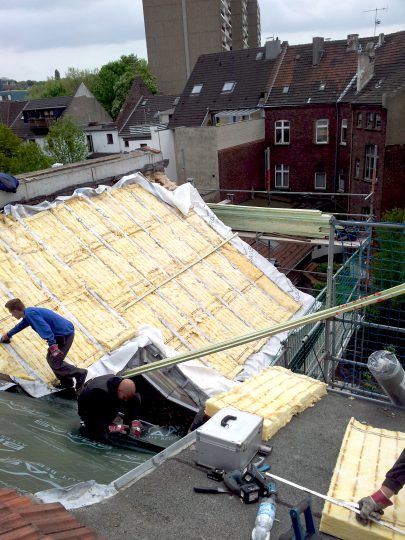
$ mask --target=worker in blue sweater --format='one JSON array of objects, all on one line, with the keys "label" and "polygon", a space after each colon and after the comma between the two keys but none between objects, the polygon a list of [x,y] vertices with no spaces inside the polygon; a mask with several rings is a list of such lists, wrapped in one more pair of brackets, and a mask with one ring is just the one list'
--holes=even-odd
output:
[{"label": "worker in blue sweater", "polygon": [[81,388],[86,378],[87,370],[79,368],[64,361],[65,358],[74,340],[74,327],[71,322],[51,310],[44,308],[26,307],[20,299],[12,299],[4,305],[15,319],[22,319],[20,322],[0,338],[1,343],[9,343],[12,336],[30,326],[42,339],[46,340],[48,344],[47,361],[52,370],[60,381],[56,388],[61,389],[73,387],[73,379],[76,379],[76,392]]}]

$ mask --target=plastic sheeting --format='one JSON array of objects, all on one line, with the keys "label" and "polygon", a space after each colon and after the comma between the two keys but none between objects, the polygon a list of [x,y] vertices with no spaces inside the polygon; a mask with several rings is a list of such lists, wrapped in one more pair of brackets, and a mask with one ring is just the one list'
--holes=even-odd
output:
[{"label": "plastic sheeting", "polygon": [[[135,450],[123,450],[92,441],[80,435],[76,401],[63,399],[57,396],[51,396],[35,400],[16,393],[0,392],[0,420],[2,428],[0,438],[0,487],[17,489],[20,493],[32,493],[41,492],[41,500],[48,500],[57,493],[57,499],[68,507],[81,506],[92,503],[110,496],[117,492],[110,483],[150,459],[155,454],[148,452],[139,452]],[[180,439],[175,427],[167,428],[151,427],[146,438],[163,446],[168,446]]]}]

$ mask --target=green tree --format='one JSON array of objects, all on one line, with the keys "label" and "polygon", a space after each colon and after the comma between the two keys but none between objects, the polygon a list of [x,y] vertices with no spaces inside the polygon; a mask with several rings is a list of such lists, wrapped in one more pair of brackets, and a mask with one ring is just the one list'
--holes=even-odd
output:
[{"label": "green tree", "polygon": [[13,133],[11,129],[3,124],[0,124],[0,171],[14,175],[23,173],[36,171],[42,169],[48,168],[51,164],[53,160],[43,152],[39,146],[35,142],[25,143]]},{"label": "green tree", "polygon": [[12,158],[11,165],[12,175],[41,170],[48,168],[52,165],[53,159],[45,154],[42,150],[39,145],[34,142],[27,142],[20,145],[14,157]]},{"label": "green tree", "polygon": [[[376,228],[376,236],[374,242],[374,258],[373,285],[376,291],[383,290],[405,282],[405,229],[383,228]],[[405,209],[401,208],[395,208],[383,214],[382,221],[392,223],[405,223]]]},{"label": "green tree", "polygon": [[8,173],[13,174],[12,168],[14,155],[16,155],[22,143],[21,139],[14,134],[11,129],[4,124],[0,124],[0,171]]},{"label": "green tree", "polygon": [[36,99],[48,97],[71,96],[75,94],[80,84],[83,82],[92,93],[96,83],[98,70],[97,69],[91,70],[87,69],[81,70],[73,67],[69,67],[66,72],[63,78],[58,77],[55,70],[55,78],[48,78],[47,81],[39,82],[33,85],[29,90],[29,99]]},{"label": "green tree", "polygon": [[119,60],[111,62],[101,67],[99,72],[94,90],[95,96],[108,112],[115,118],[118,114],[122,105],[123,104],[136,76],[140,76],[148,87],[152,93],[156,93],[157,89],[156,81],[150,72],[146,60],[137,58],[133,53],[129,55],[122,55]]},{"label": "green tree", "polygon": [[64,164],[76,162],[85,159],[88,153],[87,141],[86,136],[82,128],[76,124],[72,117],[65,115],[54,124],[47,135],[45,143],[45,150],[51,155],[53,159]]},{"label": "green tree", "polygon": [[68,95],[62,80],[48,79],[47,81],[34,84],[29,90],[29,99],[37,99],[49,97],[55,97]]}]

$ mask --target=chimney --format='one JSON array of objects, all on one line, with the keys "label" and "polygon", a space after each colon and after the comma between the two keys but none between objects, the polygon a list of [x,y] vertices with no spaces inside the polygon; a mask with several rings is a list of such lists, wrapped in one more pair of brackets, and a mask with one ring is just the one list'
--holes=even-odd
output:
[{"label": "chimney", "polygon": [[319,64],[324,50],[324,38],[322,37],[314,37],[313,39],[312,56],[312,63],[314,66]]},{"label": "chimney", "polygon": [[381,47],[383,45],[384,41],[384,33],[380,33],[378,39],[378,41],[375,47],[376,48]]},{"label": "chimney", "polygon": [[276,39],[266,41],[265,46],[265,59],[267,60],[271,60],[277,58],[281,51],[281,43],[278,37]]},{"label": "chimney", "polygon": [[358,57],[357,80],[357,92],[361,91],[371,79],[374,75],[374,67],[375,57],[374,42],[368,42],[366,46],[364,51],[359,52]]},{"label": "chimney", "polygon": [[347,45],[346,52],[350,52],[352,51],[357,52],[358,48],[358,42],[359,34],[349,34],[347,37]]}]

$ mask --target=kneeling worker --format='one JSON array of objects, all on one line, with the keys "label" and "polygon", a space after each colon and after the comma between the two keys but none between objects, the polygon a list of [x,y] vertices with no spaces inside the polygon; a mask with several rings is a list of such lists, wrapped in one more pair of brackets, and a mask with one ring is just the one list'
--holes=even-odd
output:
[{"label": "kneeling worker", "polygon": [[78,396],[78,412],[85,427],[86,434],[89,438],[103,442],[109,442],[109,433],[127,433],[127,428],[130,436],[140,437],[141,433],[140,413],[141,409],[141,397],[136,391],[135,383],[130,379],[124,379],[118,376],[110,375],[103,375],[90,380],[84,385]]},{"label": "kneeling worker", "polygon": [[15,319],[22,319],[20,322],[0,338],[0,343],[9,343],[12,336],[23,330],[29,326],[43,339],[47,341],[49,346],[46,359],[50,367],[61,383],[56,387],[60,389],[73,387],[73,379],[76,379],[76,392],[83,385],[88,371],[65,362],[64,360],[74,340],[74,327],[71,322],[54,312],[46,308],[26,307],[20,299],[12,299],[4,305]]}]

